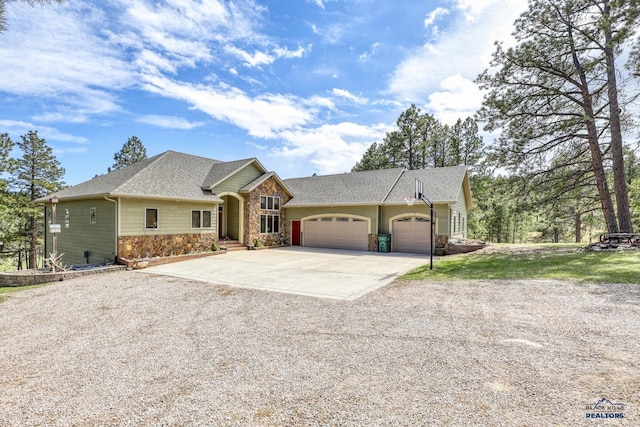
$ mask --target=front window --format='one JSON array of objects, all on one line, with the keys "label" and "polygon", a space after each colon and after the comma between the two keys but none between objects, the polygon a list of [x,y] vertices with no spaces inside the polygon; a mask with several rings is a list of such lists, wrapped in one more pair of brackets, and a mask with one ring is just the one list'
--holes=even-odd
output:
[{"label": "front window", "polygon": [[191,210],[191,219],[192,225],[191,223],[192,228],[212,228],[212,211],[204,210],[205,211],[195,210]]},{"label": "front window", "polygon": [[263,210],[279,210],[280,208],[280,197],[270,196],[261,196],[260,199],[260,209]]},{"label": "front window", "polygon": [[148,229],[157,229],[158,227],[158,209],[156,208],[146,208],[145,211],[145,228]]},{"label": "front window", "polygon": [[279,233],[279,215],[260,215],[260,233],[263,234]]}]

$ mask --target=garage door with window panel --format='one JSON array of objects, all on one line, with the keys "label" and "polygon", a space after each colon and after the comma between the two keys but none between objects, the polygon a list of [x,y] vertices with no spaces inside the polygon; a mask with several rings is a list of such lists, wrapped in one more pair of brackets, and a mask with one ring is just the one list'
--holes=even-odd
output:
[{"label": "garage door with window panel", "polygon": [[392,250],[395,252],[426,253],[430,253],[430,219],[421,217],[403,217],[393,221],[392,240]]},{"label": "garage door with window panel", "polygon": [[365,220],[347,217],[322,217],[312,219],[304,220],[303,228],[304,246],[311,247],[344,249],[357,250],[368,250],[368,222]]}]

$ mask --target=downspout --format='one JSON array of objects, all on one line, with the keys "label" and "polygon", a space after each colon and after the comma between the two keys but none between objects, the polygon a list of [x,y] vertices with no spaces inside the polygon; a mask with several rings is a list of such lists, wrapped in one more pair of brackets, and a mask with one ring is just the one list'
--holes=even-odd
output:
[{"label": "downspout", "polygon": [[104,196],[104,199],[115,204],[114,210],[115,216],[114,214],[115,222],[114,226],[115,232],[115,244],[114,253],[116,254],[114,262],[118,262],[119,257],[118,248],[118,240],[120,232],[119,227],[119,205],[117,200],[111,199],[108,196]]}]

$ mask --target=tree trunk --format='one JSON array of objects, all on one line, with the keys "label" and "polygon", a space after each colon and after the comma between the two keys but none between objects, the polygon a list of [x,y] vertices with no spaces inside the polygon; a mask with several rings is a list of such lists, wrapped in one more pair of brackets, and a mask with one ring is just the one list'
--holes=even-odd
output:
[{"label": "tree trunk", "polygon": [[[625,175],[623,145],[620,118],[620,110],[618,98],[616,73],[614,52],[612,44],[612,30],[609,23],[604,28],[605,36],[605,53],[607,72],[607,83],[609,103],[611,146],[613,165],[613,176],[619,227],[619,231],[629,233],[633,232],[633,228],[628,195],[627,183]],[[605,19],[610,20],[611,18],[609,0],[604,0],[604,13]]]},{"label": "tree trunk", "polygon": [[582,238],[581,233],[582,222],[580,213],[576,213],[575,218],[575,243],[581,243]]},{"label": "tree trunk", "polygon": [[29,245],[27,265],[28,269],[36,268],[36,262],[37,240],[37,229],[36,218],[33,216],[29,218]]},{"label": "tree trunk", "polygon": [[[575,46],[572,41],[571,47],[573,63],[580,77],[580,85],[582,100],[583,100],[582,107],[586,117],[585,121],[588,135],[588,142],[592,160],[592,168],[596,179],[596,183],[603,213],[608,232],[613,233],[618,232],[618,226],[611,196],[608,186],[603,164],[602,153],[599,144],[598,134],[595,122],[595,115],[587,77],[584,69],[575,50]],[[570,40],[573,40],[572,32],[569,31]]]}]

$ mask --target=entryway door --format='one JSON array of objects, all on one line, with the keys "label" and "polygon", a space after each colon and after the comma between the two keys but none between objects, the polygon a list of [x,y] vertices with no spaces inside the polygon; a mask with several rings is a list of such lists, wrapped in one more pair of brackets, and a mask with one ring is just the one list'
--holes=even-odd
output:
[{"label": "entryway door", "polygon": [[397,252],[420,253],[429,253],[431,244],[430,237],[430,219],[422,217],[406,217],[393,220],[392,241],[392,251]]},{"label": "entryway door", "polygon": [[292,221],[291,241],[291,245],[294,246],[300,246],[301,244],[301,238],[300,240],[301,232],[301,222],[299,221]]}]

